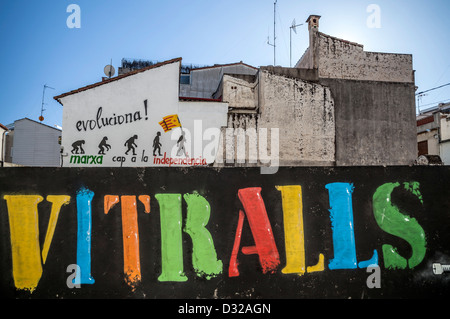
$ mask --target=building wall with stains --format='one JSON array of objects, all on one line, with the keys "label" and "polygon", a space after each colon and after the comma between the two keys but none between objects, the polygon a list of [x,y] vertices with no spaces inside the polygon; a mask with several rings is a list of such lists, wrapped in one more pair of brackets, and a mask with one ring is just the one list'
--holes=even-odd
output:
[{"label": "building wall with stains", "polygon": [[414,84],[406,83],[397,83],[335,79],[321,79],[320,83],[329,87],[335,103],[336,143],[336,165],[411,165],[417,157],[417,143],[415,119],[414,96],[415,89]]},{"label": "building wall with stains", "polygon": [[295,66],[299,69],[305,68],[317,71],[317,82],[329,88],[334,101],[335,119],[335,161],[336,165],[411,165],[417,157],[417,151],[414,95],[415,91],[412,55],[408,54],[381,53],[364,51],[363,45],[330,36],[319,31],[319,22],[320,16],[312,15],[307,20],[309,31],[309,47]]},{"label": "building wall with stains", "polygon": [[[247,80],[232,75],[224,76],[222,83],[222,89],[223,101],[229,103],[228,124],[222,135],[223,148],[225,153],[224,158],[234,159],[237,164],[251,164],[260,163],[258,155],[262,153],[270,155],[278,151],[279,165],[283,166],[328,165],[334,165],[335,157],[335,143],[334,104],[331,92],[327,87],[314,82],[302,80],[297,72],[290,73],[283,68],[261,67],[257,77]],[[239,151],[239,146],[245,143],[245,154]]]},{"label": "building wall with stains", "polygon": [[318,69],[320,78],[332,78],[358,80],[390,82],[414,83],[413,59],[411,54],[386,53],[365,51],[363,45],[343,39],[337,38],[321,32],[319,32],[319,24],[320,16],[312,15],[307,19],[309,34],[309,46],[305,52],[296,64],[294,68]]},{"label": "building wall with stains", "polygon": [[322,78],[335,78],[357,80],[409,83],[414,83],[414,73],[412,67],[412,54],[406,54],[382,53],[364,51],[362,45],[355,43],[339,39],[319,32],[315,32],[318,39],[319,46],[318,50],[319,54],[318,60],[319,68],[319,76]]},{"label": "building wall with stains", "polygon": [[335,127],[334,102],[330,89],[320,84],[309,82],[296,78],[292,78],[269,71],[263,70],[260,74],[260,91],[261,89],[259,128],[269,128],[278,127],[280,140],[279,147],[281,165],[333,165],[335,160]]}]

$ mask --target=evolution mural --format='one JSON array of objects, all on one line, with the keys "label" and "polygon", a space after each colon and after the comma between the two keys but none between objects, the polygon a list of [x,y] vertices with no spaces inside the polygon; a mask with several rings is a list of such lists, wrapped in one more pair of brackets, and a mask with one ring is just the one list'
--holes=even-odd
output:
[{"label": "evolution mural", "polygon": [[214,162],[219,144],[220,129],[227,124],[228,103],[213,101],[179,101],[179,82],[181,59],[174,59],[134,72],[129,73],[53,97],[63,105],[62,166],[67,167],[132,167],[205,166]]},{"label": "evolution mural", "polygon": [[448,167],[346,168],[280,168],[277,174],[262,176],[256,168],[217,169],[193,167],[189,169],[139,168],[62,169],[10,168],[0,171],[1,272],[0,281],[2,293],[12,297],[90,297],[251,298],[405,297],[411,296],[428,298],[448,293],[448,277],[434,275],[432,263],[450,263],[449,205],[450,191],[445,186],[450,177]]},{"label": "evolution mural", "polygon": [[[87,155],[83,147],[86,143],[85,139],[74,141],[71,145],[70,155],[67,155],[67,162],[65,166],[102,166],[104,163],[103,159],[106,155],[109,163],[107,166],[149,166],[195,166],[199,165],[204,166],[208,165],[211,161],[198,154],[194,157],[190,153],[192,143],[190,134],[187,142],[186,131],[182,126],[178,115],[174,114],[163,117],[159,124],[164,133],[172,131],[172,129],[179,128],[177,134],[180,136],[174,141],[166,139],[165,145],[162,144],[162,138],[161,131],[157,131],[152,143],[151,149],[147,134],[141,140],[136,133],[125,139],[121,136],[125,141],[122,147],[118,150],[111,147],[108,136],[103,136],[98,144],[98,153],[93,155]],[[85,131],[99,129],[106,126],[116,125],[120,125],[124,123],[131,123],[142,119],[139,111],[122,115],[112,117],[108,119],[101,118],[102,108],[98,109],[96,120],[78,121],[76,125],[78,131]],[[218,135],[213,144],[215,151],[218,146]],[[89,142],[96,144],[96,141],[90,138]],[[189,143],[189,154],[186,148],[186,143]],[[147,111],[147,100],[143,102]],[[117,137],[115,141],[117,145]],[[111,160],[114,165],[111,165]],[[111,153],[115,155],[107,154]]]}]

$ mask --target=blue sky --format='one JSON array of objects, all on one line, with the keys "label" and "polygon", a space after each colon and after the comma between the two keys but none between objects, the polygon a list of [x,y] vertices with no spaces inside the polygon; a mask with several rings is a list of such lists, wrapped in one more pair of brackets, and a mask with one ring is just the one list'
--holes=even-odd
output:
[{"label": "blue sky", "polygon": [[[53,126],[62,124],[62,106],[53,100],[53,96],[102,80],[104,66],[112,62],[117,71],[122,58],[131,58],[163,61],[179,57],[183,57],[183,63],[206,65],[238,62],[242,61],[256,67],[273,64],[273,47],[267,44],[267,37],[273,44],[273,0],[168,0],[164,1],[142,0],[39,0],[0,0],[0,68],[1,72],[0,101],[0,123],[6,125],[24,117],[38,120],[41,111],[43,84],[55,88],[46,90],[45,99],[44,123]],[[450,23],[450,0],[346,0],[340,1],[328,0],[304,1],[300,0],[277,0],[276,64],[289,68],[290,62],[289,27],[294,19],[303,24],[310,14],[321,14],[320,31],[330,35],[363,44],[365,50],[369,51],[413,54],[413,67],[416,71],[416,84],[419,92],[450,82],[450,43],[449,39]],[[292,63],[299,59],[308,46],[307,25],[297,27],[297,34],[292,33]],[[420,102],[423,109],[443,101],[450,101],[450,86],[429,92]],[[70,14],[66,8],[71,4],[77,4],[81,10],[81,28],[68,28],[66,21]],[[366,10],[370,4],[376,4],[380,9],[381,28],[368,28],[367,19],[372,13]]]}]

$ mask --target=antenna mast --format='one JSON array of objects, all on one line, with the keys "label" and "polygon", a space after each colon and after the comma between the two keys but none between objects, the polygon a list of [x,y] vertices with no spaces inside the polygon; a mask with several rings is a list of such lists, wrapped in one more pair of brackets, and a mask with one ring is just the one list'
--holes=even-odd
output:
[{"label": "antenna mast", "polygon": [[273,46],[274,50],[274,67],[276,64],[276,6],[277,0],[275,0],[274,5],[274,31],[273,40],[273,44],[269,43],[269,39],[266,43],[272,46]]},{"label": "antenna mast", "polygon": [[44,97],[46,88],[55,89],[51,87],[50,87],[45,84],[43,88],[42,102],[41,107],[41,114],[39,118],[40,121],[43,121],[44,120],[43,113],[45,111],[44,106],[45,102],[44,104]]},{"label": "antenna mast", "polygon": [[292,29],[296,34],[296,27],[299,26],[304,25],[302,24],[297,24],[296,26],[296,22],[295,19],[294,19],[291,26],[290,27],[290,67],[292,67],[292,34]]}]

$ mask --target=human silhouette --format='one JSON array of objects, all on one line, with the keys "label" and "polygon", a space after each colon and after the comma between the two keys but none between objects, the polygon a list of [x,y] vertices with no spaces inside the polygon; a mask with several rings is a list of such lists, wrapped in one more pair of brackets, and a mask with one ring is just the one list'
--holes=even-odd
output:
[{"label": "human silhouette", "polygon": [[136,135],[134,135],[127,140],[124,145],[125,146],[128,148],[126,152],[125,151],[126,156],[131,149],[134,155],[136,155],[135,151],[135,147],[137,147],[135,140],[139,137]]},{"label": "human silhouette", "polygon": [[161,132],[157,132],[157,134],[154,139],[153,142],[153,155],[156,156],[158,156],[155,154],[157,150],[160,157],[161,156],[162,156],[161,152],[161,148],[162,144],[161,145],[160,140]]},{"label": "human silhouette", "polygon": [[177,142],[178,149],[177,152],[177,156],[181,156],[182,153],[184,153],[186,157],[188,157],[187,156],[184,145],[185,141],[185,133],[182,129],[181,131],[182,133]]}]

